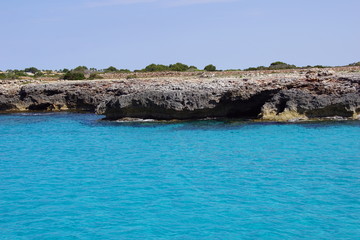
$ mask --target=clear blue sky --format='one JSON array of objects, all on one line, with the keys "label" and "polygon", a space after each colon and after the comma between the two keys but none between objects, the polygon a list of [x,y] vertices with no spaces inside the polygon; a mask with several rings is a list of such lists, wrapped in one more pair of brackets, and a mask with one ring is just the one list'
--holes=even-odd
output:
[{"label": "clear blue sky", "polygon": [[74,68],[79,65],[85,65],[89,67],[104,68],[112,65],[118,68],[140,69],[151,63],[167,64],[181,62],[201,68],[210,63],[216,65],[219,69],[246,68],[252,66],[267,65],[278,60],[297,65],[344,65],[360,60],[360,0],[354,0],[60,0],[2,0],[0,4],[0,70],[21,69],[32,66],[42,69]]}]

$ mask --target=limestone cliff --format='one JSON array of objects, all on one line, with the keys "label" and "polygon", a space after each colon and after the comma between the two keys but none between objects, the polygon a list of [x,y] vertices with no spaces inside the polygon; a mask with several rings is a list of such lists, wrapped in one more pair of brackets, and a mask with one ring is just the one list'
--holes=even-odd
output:
[{"label": "limestone cliff", "polygon": [[314,70],[295,71],[291,73],[261,74],[257,75],[253,73],[222,77],[205,76],[193,77],[166,77],[135,79],[83,81],[63,81],[27,83],[2,80],[0,87],[0,111],[57,111],[66,110],[89,111],[104,115],[107,119],[114,120],[126,117],[161,119],[194,119],[212,117],[258,118],[275,121],[284,121],[338,116],[351,119],[358,119],[360,112],[360,72],[334,72],[330,70]]}]

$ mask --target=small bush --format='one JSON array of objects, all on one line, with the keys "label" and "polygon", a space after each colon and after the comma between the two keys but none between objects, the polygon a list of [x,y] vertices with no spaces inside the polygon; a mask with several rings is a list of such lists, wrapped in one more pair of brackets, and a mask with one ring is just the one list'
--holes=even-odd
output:
[{"label": "small bush", "polygon": [[315,65],[314,68],[328,68],[326,66],[320,65]]},{"label": "small bush", "polygon": [[356,63],[349,64],[349,66],[360,66],[360,62],[354,62]]},{"label": "small bush", "polygon": [[197,67],[195,66],[190,66],[187,71],[191,72],[198,71],[199,71]]},{"label": "small bush", "polygon": [[119,70],[115,67],[111,66],[105,69],[104,68],[104,72],[116,72]]},{"label": "small bush", "polygon": [[183,72],[188,71],[194,71],[198,70],[197,67],[193,66],[189,66],[185,64],[181,63],[178,62],[178,63],[168,65],[156,64],[151,64],[147,66],[143,69],[139,70],[134,70],[134,72],[156,72],[173,71]]},{"label": "small bush", "polygon": [[70,72],[70,70],[66,68],[65,68],[61,70],[59,70],[59,72],[66,73]]},{"label": "small bush", "polygon": [[206,66],[205,66],[204,70],[207,71],[216,71],[216,67],[214,65],[210,64]]},{"label": "small bush", "polygon": [[70,72],[66,73],[63,77],[64,80],[84,80],[85,78],[84,73],[76,72]]},{"label": "small bush", "polygon": [[174,71],[187,71],[189,68],[189,66],[185,64],[179,63],[175,63],[177,64],[170,64],[169,66],[169,70]]},{"label": "small bush", "polygon": [[0,75],[0,79],[5,79],[10,80],[19,79],[19,76],[13,73],[1,73]]},{"label": "small bush", "polygon": [[266,70],[274,70],[289,69],[293,69],[298,68],[294,65],[292,65],[279,61],[271,63],[269,67],[261,66],[255,67],[251,67],[243,70],[245,71],[249,71]]},{"label": "small bush", "polygon": [[31,68],[25,68],[24,71],[25,72],[36,74],[37,73],[41,71],[39,70],[38,69],[34,67],[29,67]]},{"label": "small bush", "polygon": [[86,66],[79,66],[74,69],[71,71],[74,72],[85,73],[88,69]]},{"label": "small bush", "polygon": [[[8,70],[7,73],[8,71],[8,76],[14,75],[15,77],[28,76],[25,72],[21,70],[16,70],[16,69],[14,70]],[[13,79],[15,79],[14,77]]]},{"label": "small bush", "polygon": [[91,73],[88,79],[91,80],[98,79],[102,79],[104,78],[96,73],[92,73],[92,75]]},{"label": "small bush", "polygon": [[130,73],[132,72],[128,69],[120,69],[116,72],[123,73]]},{"label": "small bush", "polygon": [[159,64],[151,64],[147,66],[146,66],[144,70],[146,72],[154,72],[165,71],[169,71],[169,67],[165,65]]},{"label": "small bush", "polygon": [[284,69],[291,69],[298,68],[294,65],[292,65],[279,61],[271,63],[269,67],[267,68],[271,70]]},{"label": "small bush", "polygon": [[0,73],[0,79],[7,79],[7,75],[4,73]]},{"label": "small bush", "polygon": [[267,70],[268,68],[264,66],[260,66],[256,67],[251,67],[243,70],[246,71],[252,71],[263,70]]},{"label": "small bush", "polygon": [[39,71],[40,72],[36,72],[34,75],[34,77],[40,77],[44,75],[43,73]]}]

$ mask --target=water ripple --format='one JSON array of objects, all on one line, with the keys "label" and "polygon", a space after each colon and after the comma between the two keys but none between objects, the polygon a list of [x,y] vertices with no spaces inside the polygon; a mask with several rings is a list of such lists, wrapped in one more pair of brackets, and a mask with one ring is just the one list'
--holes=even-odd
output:
[{"label": "water ripple", "polygon": [[0,115],[0,239],[360,239],[360,180],[360,122],[326,122],[291,124],[258,123],[239,121],[206,121],[165,123],[112,123],[99,121],[100,117],[89,114],[76,114]]}]

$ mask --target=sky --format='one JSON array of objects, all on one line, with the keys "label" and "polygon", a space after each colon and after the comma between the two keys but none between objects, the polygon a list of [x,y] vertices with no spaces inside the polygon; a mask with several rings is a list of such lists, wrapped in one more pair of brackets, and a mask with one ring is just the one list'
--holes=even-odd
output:
[{"label": "sky", "polygon": [[111,66],[130,69],[140,69],[151,63],[168,64],[180,62],[202,68],[208,64],[214,64],[219,69],[240,69],[263,65],[268,66],[271,62],[281,61],[299,66],[312,65],[321,65],[338,66],[360,61],[360,0],[170,0],[10,0],[1,0],[0,5],[0,70],[24,68],[34,66],[40,69],[52,69],[73,68],[80,65],[101,69]]}]

